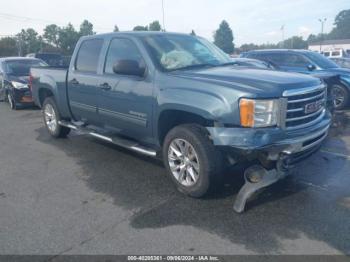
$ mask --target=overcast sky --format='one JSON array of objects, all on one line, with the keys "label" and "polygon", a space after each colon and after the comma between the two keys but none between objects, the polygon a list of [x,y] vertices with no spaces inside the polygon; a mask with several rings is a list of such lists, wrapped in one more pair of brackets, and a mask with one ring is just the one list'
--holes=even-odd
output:
[{"label": "overcast sky", "polygon": [[[193,29],[198,34],[211,40],[214,31],[223,19],[227,20],[234,32],[236,46],[245,43],[274,43],[282,40],[281,26],[285,25],[286,38],[293,35],[307,36],[311,33],[318,34],[322,28],[317,18],[328,18],[326,25],[326,32],[331,29],[336,14],[343,9],[350,9],[350,0],[221,0],[164,0],[165,8],[165,26],[167,31],[183,32],[188,33]],[[16,34],[22,28],[32,27],[41,33],[46,24],[53,23],[64,25],[70,22],[77,28],[83,20],[87,19],[93,23],[98,33],[108,32],[112,31],[115,24],[122,30],[130,30],[136,25],[146,25],[155,20],[162,22],[162,0],[30,0],[0,0],[1,7],[0,14],[0,36]]]}]

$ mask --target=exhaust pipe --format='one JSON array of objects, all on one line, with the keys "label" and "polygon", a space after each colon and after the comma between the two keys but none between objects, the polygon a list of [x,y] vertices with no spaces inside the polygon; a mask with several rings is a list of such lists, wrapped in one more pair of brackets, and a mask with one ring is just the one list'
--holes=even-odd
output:
[{"label": "exhaust pipe", "polygon": [[287,175],[286,172],[282,171],[278,169],[267,170],[261,165],[255,165],[250,167],[246,170],[244,174],[245,182],[244,186],[241,188],[238,194],[234,203],[233,209],[238,213],[243,213],[247,202],[252,196],[256,192],[261,189],[269,186],[273,184]]}]

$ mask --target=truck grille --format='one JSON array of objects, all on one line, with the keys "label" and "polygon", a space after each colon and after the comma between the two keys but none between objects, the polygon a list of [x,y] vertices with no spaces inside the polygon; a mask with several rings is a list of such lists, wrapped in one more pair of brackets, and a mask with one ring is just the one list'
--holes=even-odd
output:
[{"label": "truck grille", "polygon": [[313,88],[302,89],[298,90],[286,91],[283,96],[287,98],[287,110],[285,126],[289,130],[307,127],[312,125],[320,121],[324,116],[326,112],[325,106],[326,104],[327,91],[325,86],[321,85]]}]

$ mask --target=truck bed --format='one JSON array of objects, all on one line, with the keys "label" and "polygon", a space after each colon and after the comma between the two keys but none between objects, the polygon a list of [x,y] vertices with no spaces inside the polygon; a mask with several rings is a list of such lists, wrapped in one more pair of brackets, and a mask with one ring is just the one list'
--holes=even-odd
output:
[{"label": "truck bed", "polygon": [[43,99],[41,99],[41,94],[39,90],[42,88],[50,89],[52,93],[57,101],[61,105],[67,105],[60,109],[62,116],[70,116],[68,105],[67,96],[67,88],[66,81],[68,72],[68,68],[56,67],[31,67],[30,74],[32,79],[32,83],[31,88],[34,102],[37,106],[42,107]]}]

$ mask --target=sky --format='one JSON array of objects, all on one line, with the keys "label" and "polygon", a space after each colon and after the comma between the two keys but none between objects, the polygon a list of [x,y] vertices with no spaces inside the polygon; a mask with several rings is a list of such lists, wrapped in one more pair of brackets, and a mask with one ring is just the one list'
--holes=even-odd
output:
[{"label": "sky", "polygon": [[[285,38],[295,35],[306,37],[311,33],[318,34],[321,30],[321,24],[317,19],[326,17],[325,32],[331,31],[335,17],[341,10],[350,9],[350,0],[219,0],[163,0],[165,13],[165,27],[167,31],[176,32],[190,33],[192,29],[199,35],[211,40],[213,39],[213,33],[218,27],[221,21],[225,19],[230,25],[234,34],[236,47],[246,43],[275,43],[282,40],[281,26],[285,24]],[[21,29],[31,27],[41,33],[45,25],[53,23],[63,26],[70,22],[77,28],[85,18],[94,24],[94,30],[98,33],[111,32],[116,24],[121,31],[131,30],[135,25],[146,25],[155,20],[159,20],[162,24],[162,0],[32,0],[0,0],[0,36],[17,34]]]}]

